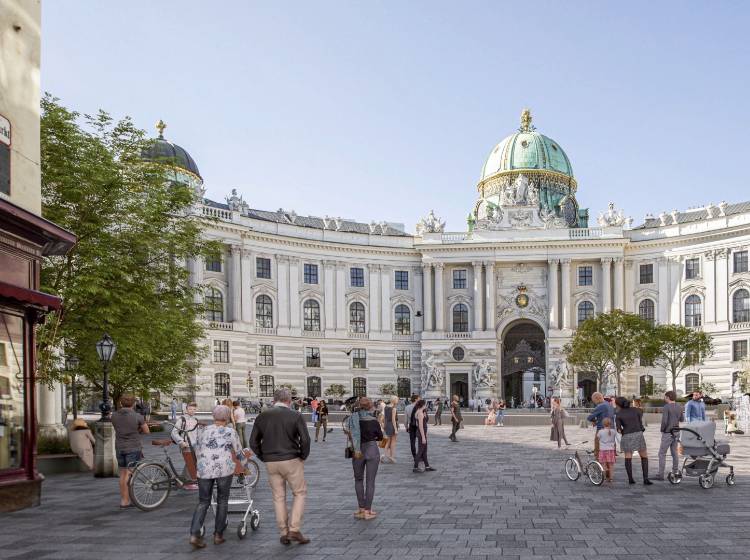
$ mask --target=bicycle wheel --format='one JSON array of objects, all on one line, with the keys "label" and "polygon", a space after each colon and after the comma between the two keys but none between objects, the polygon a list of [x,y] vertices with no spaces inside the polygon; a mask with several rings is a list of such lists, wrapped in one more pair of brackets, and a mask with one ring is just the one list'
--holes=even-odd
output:
[{"label": "bicycle wheel", "polygon": [[577,461],[572,458],[568,458],[565,463],[565,473],[568,478],[572,481],[577,481],[580,476],[580,469]]},{"label": "bicycle wheel", "polygon": [[164,503],[170,494],[172,483],[170,475],[162,464],[158,463],[141,463],[132,472],[129,483],[129,494],[131,501],[135,506],[144,511],[150,511],[156,509]]},{"label": "bicycle wheel", "polygon": [[604,470],[601,464],[596,461],[592,461],[587,465],[586,469],[586,473],[588,478],[593,485],[599,486],[603,484],[604,478]]},{"label": "bicycle wheel", "polygon": [[260,470],[258,464],[253,460],[248,460],[246,465],[247,469],[247,473],[245,476],[249,486],[253,488],[256,487],[260,477]]}]

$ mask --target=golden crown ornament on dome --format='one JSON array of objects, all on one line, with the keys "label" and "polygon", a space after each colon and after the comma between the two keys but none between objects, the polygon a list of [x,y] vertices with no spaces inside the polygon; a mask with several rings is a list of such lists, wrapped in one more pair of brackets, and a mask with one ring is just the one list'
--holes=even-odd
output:
[{"label": "golden crown ornament on dome", "polygon": [[155,127],[157,130],[159,134],[159,138],[162,139],[164,138],[163,134],[164,130],[167,126],[165,122],[161,119],[156,123]]},{"label": "golden crown ornament on dome", "polygon": [[519,131],[523,132],[530,132],[536,129],[532,124],[532,117],[530,109],[524,108],[521,114],[521,119],[520,117],[521,124]]}]

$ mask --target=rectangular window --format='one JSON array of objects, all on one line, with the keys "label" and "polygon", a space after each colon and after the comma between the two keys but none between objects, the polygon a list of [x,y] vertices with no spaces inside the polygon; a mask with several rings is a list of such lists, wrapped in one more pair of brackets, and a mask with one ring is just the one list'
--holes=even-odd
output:
[{"label": "rectangular window", "polygon": [[0,192],[6,195],[10,195],[10,146],[0,141]]},{"label": "rectangular window", "polygon": [[578,286],[591,286],[593,283],[593,270],[592,266],[578,266]]},{"label": "rectangular window", "polygon": [[748,340],[735,340],[732,344],[732,361],[739,361],[747,359],[748,355]]},{"label": "rectangular window", "polygon": [[258,366],[273,366],[274,364],[273,345],[259,345],[258,350]]},{"label": "rectangular window", "polygon": [[205,267],[206,271],[215,272],[222,272],[222,263],[220,255],[216,255],[206,258]]},{"label": "rectangular window", "polygon": [[304,263],[304,284],[318,284],[318,266],[315,264]]},{"label": "rectangular window", "polygon": [[320,356],[320,349],[316,347],[307,347],[305,350],[305,366],[310,368],[314,367],[319,368],[321,363]]},{"label": "rectangular window", "polygon": [[354,267],[350,269],[350,282],[352,287],[365,287],[364,274],[364,269],[362,268]]},{"label": "rectangular window", "polygon": [[699,278],[700,272],[700,260],[697,258],[690,258],[685,261],[685,279],[695,279]]},{"label": "rectangular window", "polygon": [[411,350],[396,350],[396,369],[400,369],[405,370],[411,369]]},{"label": "rectangular window", "polygon": [[457,270],[453,270],[453,289],[467,289],[467,269],[459,269]]},{"label": "rectangular window", "polygon": [[639,284],[651,284],[654,282],[653,269],[653,264],[641,264],[639,269],[640,273],[640,279]]},{"label": "rectangular window", "polygon": [[733,261],[734,266],[733,269],[735,273],[739,273],[748,272],[748,251],[738,251],[733,253]]},{"label": "rectangular window", "polygon": [[367,366],[366,361],[366,350],[364,349],[356,348],[352,350],[352,368],[357,369],[365,369]]},{"label": "rectangular window", "polygon": [[395,273],[395,289],[400,290],[409,290],[408,279],[408,271],[404,271],[396,270]]},{"label": "rectangular window", "polygon": [[264,279],[271,279],[271,260],[268,258],[256,257],[256,277]]},{"label": "rectangular window", "polygon": [[229,341],[217,340],[213,340],[213,361],[217,363],[229,363]]}]

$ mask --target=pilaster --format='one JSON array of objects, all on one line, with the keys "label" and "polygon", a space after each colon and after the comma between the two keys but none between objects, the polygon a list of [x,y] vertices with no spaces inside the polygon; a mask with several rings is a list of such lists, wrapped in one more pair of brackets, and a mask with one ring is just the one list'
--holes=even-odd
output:
[{"label": "pilaster", "polygon": [[485,300],[485,327],[487,331],[494,331],[495,327],[496,288],[495,267],[495,261],[484,261],[485,271],[485,283],[486,287]]},{"label": "pilaster", "polygon": [[602,311],[605,313],[611,311],[611,292],[612,288],[611,283],[611,268],[612,258],[606,257],[601,259],[601,276],[602,280],[601,293]]},{"label": "pilaster", "polygon": [[560,260],[561,264],[561,277],[562,319],[562,329],[571,329],[571,301],[570,278],[571,259],[565,258]]},{"label": "pilaster", "polygon": [[380,301],[381,297],[380,282],[380,273],[381,265],[371,264],[368,267],[369,275],[369,306],[370,323],[369,330],[371,333],[380,332]]},{"label": "pilaster", "polygon": [[483,331],[484,312],[482,302],[483,289],[482,278],[482,262],[472,262],[473,270],[473,309],[474,331]]},{"label": "pilaster", "polygon": [[549,312],[549,317],[550,329],[559,329],[559,308],[558,295],[559,291],[558,278],[558,270],[560,259],[550,259],[548,262],[548,290]]},{"label": "pilaster", "polygon": [[614,259],[614,307],[617,309],[624,310],[624,260],[621,256]]},{"label": "pilaster", "polygon": [[242,320],[242,289],[241,262],[242,248],[237,245],[230,246],[231,260],[231,271],[230,286],[232,297],[232,308],[231,320],[237,322]]},{"label": "pilaster", "polygon": [[252,299],[252,254],[249,249],[243,248],[241,256],[241,311],[242,321],[249,324],[254,324],[254,307]]},{"label": "pilaster", "polygon": [[436,318],[435,323],[437,332],[445,332],[445,299],[443,282],[444,280],[444,263],[437,263],[434,265],[435,271],[435,310]]},{"label": "pilaster", "polygon": [[[389,335],[391,331],[391,312],[390,308],[391,292],[391,286],[394,281],[393,276],[393,268],[389,266],[381,266],[381,294],[380,305],[381,319],[380,326],[383,333]],[[414,281],[410,277],[409,282]]]},{"label": "pilaster", "polygon": [[423,314],[424,318],[423,327],[423,331],[428,332],[432,332],[434,327],[433,318],[433,305],[432,282],[432,264],[422,264],[423,274]]}]

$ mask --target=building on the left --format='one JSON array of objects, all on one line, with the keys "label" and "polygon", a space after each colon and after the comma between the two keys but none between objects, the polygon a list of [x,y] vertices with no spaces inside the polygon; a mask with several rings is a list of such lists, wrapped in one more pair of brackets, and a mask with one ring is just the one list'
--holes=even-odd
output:
[{"label": "building on the left", "polygon": [[56,393],[45,386],[37,386],[35,372],[35,329],[49,311],[61,308],[61,299],[40,291],[40,274],[42,259],[48,255],[65,255],[77,241],[73,234],[41,217],[40,121],[40,83],[41,11],[40,0],[0,0],[0,511],[10,511],[36,505],[40,502],[42,477],[35,468],[37,425],[57,415]]}]

